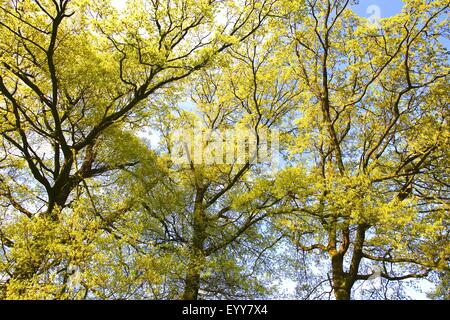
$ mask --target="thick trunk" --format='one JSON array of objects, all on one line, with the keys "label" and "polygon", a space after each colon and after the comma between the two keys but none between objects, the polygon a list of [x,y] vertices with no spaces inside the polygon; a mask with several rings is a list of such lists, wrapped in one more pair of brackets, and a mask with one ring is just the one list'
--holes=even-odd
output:
[{"label": "thick trunk", "polygon": [[336,300],[350,300],[351,296],[351,289],[348,287],[342,287],[338,289],[335,289],[335,296]]},{"label": "thick trunk", "polygon": [[190,262],[189,262],[187,274],[185,280],[185,286],[183,296],[183,300],[197,300],[200,287],[201,267],[202,263],[200,261],[201,257],[196,256],[190,258]]},{"label": "thick trunk", "polygon": [[351,296],[351,289],[353,284],[348,274],[344,272],[343,266],[344,260],[344,256],[341,252],[336,254],[332,255],[332,260],[333,288],[336,300],[350,300]]},{"label": "thick trunk", "polygon": [[344,273],[338,273],[333,272],[333,287],[336,300],[350,300],[351,298],[351,290],[353,285],[353,281],[349,278],[348,274]]},{"label": "thick trunk", "polygon": [[54,187],[48,194],[49,202],[46,215],[54,221],[57,221],[58,219],[54,210],[57,207],[61,209],[65,207],[69,198],[69,197],[72,192],[78,185],[81,181],[81,177],[70,177],[66,179],[66,183],[58,188]]},{"label": "thick trunk", "polygon": [[55,182],[53,187],[47,189],[48,197],[48,205],[46,215],[48,217],[55,221],[59,220],[54,211],[56,207],[64,208],[69,196],[72,191],[78,184],[81,180],[79,176],[70,176],[74,161],[73,155],[70,155],[69,158],[65,159],[64,164],[61,169],[58,168],[59,173],[55,178]]},{"label": "thick trunk", "polygon": [[200,282],[201,274],[204,264],[205,259],[203,246],[204,244],[204,237],[198,233],[202,232],[199,230],[195,230],[194,235],[195,241],[193,241],[189,258],[188,268],[185,280],[185,286],[183,296],[183,300],[197,300],[200,287]]},{"label": "thick trunk", "polygon": [[193,233],[191,245],[191,251],[189,257],[189,261],[188,268],[185,280],[185,286],[183,296],[183,300],[197,300],[200,286],[201,273],[204,265],[205,259],[204,245],[206,238],[206,218],[204,208],[203,199],[204,191],[200,188],[197,192],[195,202],[193,220]]}]

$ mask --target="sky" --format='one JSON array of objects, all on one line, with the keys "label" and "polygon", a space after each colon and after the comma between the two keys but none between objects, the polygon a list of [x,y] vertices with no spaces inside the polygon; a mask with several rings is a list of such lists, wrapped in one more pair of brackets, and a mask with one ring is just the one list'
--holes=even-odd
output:
[{"label": "sky", "polygon": [[354,11],[358,14],[363,17],[370,17],[374,13],[374,9],[376,10],[375,6],[379,7],[380,18],[384,18],[398,14],[401,10],[403,5],[403,0],[360,0],[358,5],[354,6]]}]

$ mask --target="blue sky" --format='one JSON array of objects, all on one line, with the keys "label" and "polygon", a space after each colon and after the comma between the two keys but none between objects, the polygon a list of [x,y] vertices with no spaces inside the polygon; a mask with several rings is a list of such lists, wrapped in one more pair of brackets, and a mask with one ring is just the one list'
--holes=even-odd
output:
[{"label": "blue sky", "polygon": [[358,5],[354,7],[355,12],[364,17],[368,17],[372,14],[369,12],[368,14],[367,9],[371,6],[378,6],[380,9],[381,18],[388,17],[400,13],[403,6],[403,0],[360,0]]}]

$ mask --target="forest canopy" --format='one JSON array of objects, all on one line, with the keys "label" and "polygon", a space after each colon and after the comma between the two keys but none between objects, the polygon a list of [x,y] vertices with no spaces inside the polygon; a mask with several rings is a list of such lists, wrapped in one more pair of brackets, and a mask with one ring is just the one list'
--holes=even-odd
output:
[{"label": "forest canopy", "polygon": [[0,0],[0,299],[338,299],[408,299],[421,290],[431,299],[450,299],[450,254],[449,47],[449,1],[440,0],[405,0],[401,13],[375,20],[359,16],[353,10],[356,0],[130,0],[120,9],[108,0]]}]

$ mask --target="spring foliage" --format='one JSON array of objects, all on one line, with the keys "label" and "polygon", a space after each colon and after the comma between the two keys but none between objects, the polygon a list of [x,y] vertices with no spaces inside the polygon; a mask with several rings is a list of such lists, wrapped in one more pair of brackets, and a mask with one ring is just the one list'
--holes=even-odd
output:
[{"label": "spring foliage", "polygon": [[[0,297],[4,299],[170,299],[282,297],[285,279],[297,282],[296,298],[405,298],[403,284],[415,286],[421,278],[433,283],[432,298],[448,298],[450,246],[449,235],[449,76],[448,51],[442,40],[448,38],[449,1],[406,0],[401,13],[374,23],[353,13],[351,0],[290,1],[280,0],[129,0],[122,11],[108,1],[62,0],[0,0]],[[251,131],[258,153],[267,146],[262,143],[266,130],[279,132],[279,170],[266,163],[253,163],[251,155],[234,161],[176,163],[178,133],[201,125],[203,132]],[[379,269],[383,288],[362,289],[354,284],[370,280],[375,268]],[[196,152],[219,159],[207,138],[195,142]],[[229,150],[241,150],[238,144],[226,142]]]}]

